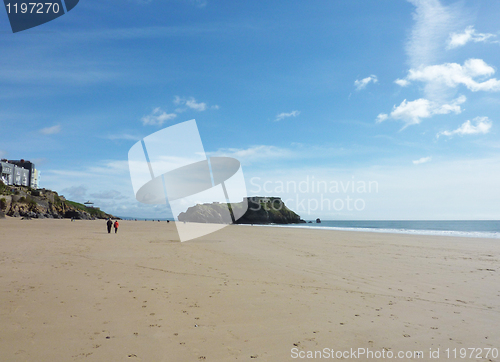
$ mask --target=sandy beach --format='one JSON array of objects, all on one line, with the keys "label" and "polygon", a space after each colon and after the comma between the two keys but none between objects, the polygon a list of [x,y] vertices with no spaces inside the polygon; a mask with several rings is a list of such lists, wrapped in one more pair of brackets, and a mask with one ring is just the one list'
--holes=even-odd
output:
[{"label": "sandy beach", "polygon": [[[500,349],[500,242],[496,239],[461,238],[246,226],[232,226],[198,239],[179,243],[174,223],[143,221],[121,221],[118,233],[107,234],[105,221],[31,220],[0,219],[0,360],[5,361],[283,361],[306,360],[309,352],[320,351],[327,360],[324,350],[345,352],[359,349],[380,353],[415,353],[409,360],[431,360],[431,352],[438,350],[439,360],[500,361],[500,357],[486,356],[487,348]],[[473,357],[459,358],[460,348],[475,348]],[[389,360],[360,354],[343,359],[364,360]]]}]

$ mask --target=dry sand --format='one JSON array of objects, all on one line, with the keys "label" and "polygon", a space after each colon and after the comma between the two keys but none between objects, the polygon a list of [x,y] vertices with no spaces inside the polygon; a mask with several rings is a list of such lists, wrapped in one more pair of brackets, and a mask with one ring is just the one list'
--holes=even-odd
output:
[{"label": "dry sand", "polygon": [[[231,226],[196,240],[179,243],[173,223],[145,221],[122,221],[118,234],[107,234],[104,221],[32,220],[0,219],[0,361],[7,361],[253,361],[294,361],[292,350],[298,351],[368,349],[374,352],[422,351],[425,362],[431,360],[428,351],[440,349],[439,360],[450,361],[445,352],[446,348],[500,348],[500,240],[459,238],[246,226]],[[500,361],[490,357],[457,359],[463,361]],[[357,355],[357,360],[376,360]]]}]

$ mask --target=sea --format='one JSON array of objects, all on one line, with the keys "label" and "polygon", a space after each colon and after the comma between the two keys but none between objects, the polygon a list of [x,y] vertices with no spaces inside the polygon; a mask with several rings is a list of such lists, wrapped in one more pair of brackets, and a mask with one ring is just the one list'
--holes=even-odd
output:
[{"label": "sea", "polygon": [[286,225],[299,228],[311,228],[339,230],[388,233],[412,234],[425,235],[440,235],[466,237],[487,238],[496,238],[500,239],[500,220],[378,220],[374,221],[362,220],[321,220],[321,223],[311,222],[313,223]]},{"label": "sea", "polygon": [[[303,224],[271,225],[261,225],[267,227],[287,227],[352,231],[407,234],[428,235],[439,235],[465,237],[486,238],[493,238],[500,239],[500,220],[372,220],[322,220],[321,223],[316,223],[315,220],[307,220],[307,223]],[[158,221],[175,220],[170,218],[150,219],[137,218],[137,220]],[[136,220],[132,217],[122,217],[126,220]]]}]

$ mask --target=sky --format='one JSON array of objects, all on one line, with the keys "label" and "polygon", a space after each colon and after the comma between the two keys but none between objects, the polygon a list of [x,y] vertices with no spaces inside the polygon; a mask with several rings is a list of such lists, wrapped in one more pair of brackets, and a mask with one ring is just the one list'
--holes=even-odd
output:
[{"label": "sky", "polygon": [[0,88],[0,158],[31,160],[41,172],[40,186],[56,191],[75,202],[91,201],[103,210],[118,216],[164,218],[173,216],[168,205],[145,205],[136,201],[129,173],[128,152],[135,143],[154,132],[195,118],[206,154],[210,156],[229,156],[240,160],[248,195],[279,196],[304,219],[460,219],[500,219],[500,142],[499,138],[500,66],[500,2],[485,0],[442,1],[437,0],[319,1],[115,0],[81,1],[71,12],[46,24],[13,34],[5,11],[0,11]]}]

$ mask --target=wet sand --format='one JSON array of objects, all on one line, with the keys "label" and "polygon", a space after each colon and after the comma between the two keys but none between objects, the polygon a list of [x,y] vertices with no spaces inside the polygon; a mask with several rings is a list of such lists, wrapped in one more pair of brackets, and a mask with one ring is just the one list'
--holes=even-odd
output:
[{"label": "wet sand", "polygon": [[[107,234],[105,221],[36,220],[0,219],[0,361],[284,361],[305,360],[310,351],[358,351],[359,347],[374,353],[423,352],[423,360],[430,360],[429,353],[438,349],[440,360],[483,361],[500,361],[499,357],[452,359],[454,348],[483,348],[482,357],[486,348],[500,348],[500,240],[482,239],[243,226],[232,226],[198,239],[180,243],[173,223],[145,221],[121,221],[118,233]],[[375,360],[362,355],[356,355],[356,360]]]}]

